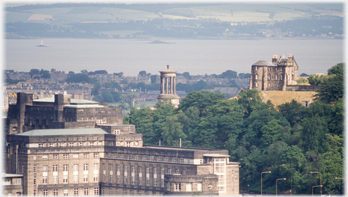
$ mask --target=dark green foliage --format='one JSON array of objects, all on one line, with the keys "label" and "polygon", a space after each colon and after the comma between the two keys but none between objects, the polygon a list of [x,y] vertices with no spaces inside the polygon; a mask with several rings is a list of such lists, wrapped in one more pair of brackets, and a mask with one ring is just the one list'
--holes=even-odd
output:
[{"label": "dark green foliage", "polygon": [[178,110],[182,110],[184,113],[188,108],[192,107],[196,107],[198,108],[200,112],[200,116],[201,116],[206,113],[207,107],[211,105],[213,105],[226,98],[225,97],[223,94],[215,93],[211,93],[207,91],[198,91],[196,92],[192,92],[188,94],[187,95],[180,103],[178,109]]},{"label": "dark green foliage", "polygon": [[237,78],[237,72],[230,70],[228,70],[224,72],[221,74],[217,76],[220,78]]},{"label": "dark green foliage", "polygon": [[155,84],[156,83],[157,75],[151,75],[150,79],[151,77],[151,84]]},{"label": "dark green foliage", "polygon": [[338,101],[338,99],[342,98],[344,93],[344,65],[345,64],[341,63],[333,67],[328,70],[328,76],[322,77],[319,87],[318,94],[316,95],[317,97],[316,99],[326,103],[333,103],[337,101]]},{"label": "dark green foliage", "polygon": [[315,75],[317,74],[313,74],[309,76],[308,80],[309,84],[314,85],[319,85],[321,81],[320,81],[322,77],[323,76]]},{"label": "dark green foliage", "polygon": [[109,73],[105,70],[97,70],[95,71],[91,72],[93,71],[89,72],[88,71],[88,75],[92,75],[103,74],[107,74]]},{"label": "dark green foliage", "polygon": [[[318,95],[319,99],[315,101],[307,108],[294,100],[279,106],[277,112],[271,102],[264,103],[260,97],[259,93],[256,89],[242,91],[235,99],[227,100],[223,94],[204,91],[190,92],[180,103],[178,109],[167,103],[156,104],[157,109],[153,112],[147,109],[138,110],[132,109],[130,114],[124,121],[136,125],[137,131],[144,134],[144,143],[156,145],[161,140],[162,145],[171,146],[178,146],[181,137],[183,147],[193,147],[217,149],[228,149],[231,162],[241,162],[240,175],[240,188],[244,190],[249,188],[251,192],[260,193],[260,173],[269,169],[272,173],[263,175],[263,191],[275,194],[275,183],[278,178],[287,178],[287,180],[278,182],[278,195],[292,188],[292,194],[311,194],[313,185],[319,185],[319,175],[308,173],[312,171],[320,171],[323,186],[323,194],[343,194],[343,180],[335,180],[334,177],[343,177],[343,127],[344,106],[342,97],[338,97],[333,101],[328,102],[324,99],[326,95],[332,94],[337,90],[333,88],[326,90],[325,95]],[[335,77],[340,75],[342,69],[338,66],[329,70],[329,77]],[[316,187],[315,194],[319,194],[320,190]],[[324,77],[320,85],[326,83]]]},{"label": "dark green foliage", "polygon": [[146,71],[140,71],[139,74],[141,77],[146,77]]},{"label": "dark green foliage", "polygon": [[31,69],[29,73],[32,78],[34,75],[37,75],[41,72],[37,69]]},{"label": "dark green foliage", "polygon": [[91,81],[91,80],[88,76],[87,74],[77,73],[79,74],[72,74],[70,77],[68,74],[68,79],[67,77],[66,82],[71,83],[90,83]]}]

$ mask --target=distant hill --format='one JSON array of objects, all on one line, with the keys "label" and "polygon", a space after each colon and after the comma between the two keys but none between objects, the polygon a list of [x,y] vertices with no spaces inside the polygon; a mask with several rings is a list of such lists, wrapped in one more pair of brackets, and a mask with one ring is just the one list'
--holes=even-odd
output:
[{"label": "distant hill", "polygon": [[[271,25],[282,31],[302,31],[297,34],[302,36],[313,32],[313,28],[321,34],[327,30],[333,34],[341,34],[336,29],[343,29],[343,4],[335,3],[331,4],[315,3],[302,4],[298,3],[294,4],[264,3],[260,4],[248,3],[204,3],[178,4],[174,3],[150,4],[74,3],[36,4],[20,4],[5,4],[6,33],[7,38],[30,37],[62,37],[107,38],[162,37],[230,37],[251,36],[264,37],[270,36],[259,30],[267,28],[272,31]],[[296,22],[297,26],[284,22],[304,20],[306,24]],[[312,20],[317,20],[314,24]]]}]

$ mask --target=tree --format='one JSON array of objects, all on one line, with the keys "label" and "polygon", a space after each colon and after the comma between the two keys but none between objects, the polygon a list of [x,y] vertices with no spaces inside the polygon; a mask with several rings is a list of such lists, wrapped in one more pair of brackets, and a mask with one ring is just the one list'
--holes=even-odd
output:
[{"label": "tree", "polygon": [[228,70],[224,72],[217,77],[221,78],[237,78],[237,72],[230,70]]},{"label": "tree", "polygon": [[146,77],[146,71],[140,71],[139,74],[141,77]]},{"label": "tree", "polygon": [[51,76],[49,71],[47,70],[45,70],[41,69],[40,74],[42,78],[50,78]]},{"label": "tree", "polygon": [[298,124],[301,119],[307,115],[309,110],[305,107],[301,105],[301,104],[294,100],[293,99],[290,103],[286,103],[278,106],[279,112],[287,119],[291,126],[292,127],[296,124]]},{"label": "tree", "polygon": [[223,94],[217,93],[213,93],[206,91],[198,91],[196,92],[192,92],[188,93],[186,97],[181,101],[177,110],[181,110],[184,112],[190,107],[197,107],[197,110],[198,108],[200,112],[200,116],[201,116],[206,113],[206,110],[208,106],[213,105],[217,103],[221,100],[225,99],[225,95]]},{"label": "tree", "polygon": [[166,120],[164,123],[163,132],[160,134],[162,135],[161,137],[163,140],[163,144],[169,146],[177,146],[178,148],[180,141],[181,138],[182,142],[182,146],[187,146],[185,145],[189,142],[186,140],[187,136],[183,131],[182,129],[182,125],[178,120],[178,115],[174,115],[172,116],[168,116],[167,115]]},{"label": "tree", "polygon": [[118,76],[120,78],[123,76],[123,72],[118,72],[120,73],[113,73],[113,74]]},{"label": "tree", "polygon": [[151,84],[155,84],[156,83],[157,75],[151,75],[150,79],[151,77]]},{"label": "tree", "polygon": [[191,79],[190,73],[188,72],[184,72],[183,75],[186,79]]},{"label": "tree", "polygon": [[114,100],[112,95],[109,91],[105,91],[102,93],[103,101],[103,102],[114,103]]},{"label": "tree", "polygon": [[276,119],[273,119],[270,121],[265,125],[261,128],[262,136],[260,141],[262,142],[264,148],[265,147],[266,147],[275,142],[276,142],[284,129],[280,124],[279,126],[280,121]]},{"label": "tree", "polygon": [[128,117],[128,121],[130,125],[131,124],[135,125],[137,132],[138,133],[142,133],[143,137],[144,144],[153,144],[153,142],[157,140],[156,136],[153,129],[153,117],[154,113],[151,110],[147,109],[148,108],[138,110],[134,108],[132,108]]},{"label": "tree", "polygon": [[323,153],[325,152],[327,148],[327,144],[325,141],[325,135],[328,131],[327,130],[327,125],[326,121],[322,120],[324,119],[317,114],[313,117],[309,118],[304,118],[300,123],[303,128],[301,134],[301,145],[304,151],[309,151],[311,150],[315,152]]},{"label": "tree", "polygon": [[252,90],[245,90],[239,93],[237,97],[238,103],[243,106],[243,109],[245,118],[249,116],[254,109],[268,108],[268,106],[264,103],[263,103],[261,98],[259,95],[259,91],[255,89],[250,89]]},{"label": "tree", "polygon": [[315,74],[313,74],[309,76],[308,80],[309,84],[314,85],[319,85],[321,81],[322,76]]},{"label": "tree", "polygon": [[39,75],[40,71],[37,69],[31,69],[29,73],[32,78],[34,75]]},{"label": "tree", "polygon": [[337,101],[341,98],[343,97],[344,91],[343,81],[344,79],[344,72],[343,74],[344,65],[345,64],[341,63],[329,69],[328,72],[329,75],[324,77],[321,79],[321,83],[319,85],[319,89],[317,90],[316,99],[326,103],[333,103]]}]

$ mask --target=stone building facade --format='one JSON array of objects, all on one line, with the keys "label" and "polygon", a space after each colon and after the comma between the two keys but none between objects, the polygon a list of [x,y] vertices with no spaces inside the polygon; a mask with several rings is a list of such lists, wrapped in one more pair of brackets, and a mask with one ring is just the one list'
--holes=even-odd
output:
[{"label": "stone building facade", "polygon": [[19,174],[3,174],[3,195],[6,196],[22,196],[23,194],[23,175]]},{"label": "stone building facade", "polygon": [[235,195],[239,194],[239,162],[229,162],[228,150],[214,150],[187,148],[152,146],[144,146],[138,140],[138,146],[129,146],[126,142],[117,146],[117,138],[124,139],[123,132],[112,134],[100,128],[86,128],[84,129],[48,129],[34,130],[7,136],[6,171],[10,173],[23,174],[23,193],[27,195],[145,195],[182,194]]},{"label": "stone building facade", "polygon": [[95,128],[95,124],[122,124],[123,119],[122,114],[122,109],[119,107],[113,107],[106,104],[100,103],[93,101],[81,99],[71,99],[70,96],[62,94],[56,94],[54,98],[46,98],[33,100],[33,94],[28,94],[20,92],[17,95],[17,103],[9,106],[8,115],[6,121],[6,131],[10,134],[15,134],[35,129],[45,129],[68,128]]},{"label": "stone building facade", "polygon": [[228,150],[217,150],[143,145],[142,133],[136,133],[135,125],[124,125],[121,109],[104,104],[86,100],[74,100],[64,95],[55,95],[54,99],[41,99],[33,100],[30,94],[18,93],[17,104],[10,107],[7,123],[7,131],[5,147],[6,173],[23,175],[23,194],[27,195],[117,195],[175,195],[180,194],[239,195],[239,162],[229,162]]},{"label": "stone building facade", "polygon": [[286,91],[288,86],[297,85],[298,71],[299,67],[296,62],[293,56],[290,53],[287,59],[284,55],[278,59],[275,54],[272,59],[272,64],[265,61],[261,60],[253,64],[251,70],[249,90],[254,88],[260,90],[275,90]]}]

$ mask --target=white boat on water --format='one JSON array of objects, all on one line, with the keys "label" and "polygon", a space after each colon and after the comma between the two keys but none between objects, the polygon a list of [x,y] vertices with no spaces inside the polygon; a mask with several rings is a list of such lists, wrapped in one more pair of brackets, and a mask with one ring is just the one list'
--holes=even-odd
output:
[{"label": "white boat on water", "polygon": [[43,40],[42,39],[40,45],[37,45],[37,47],[47,47],[43,44]]}]

